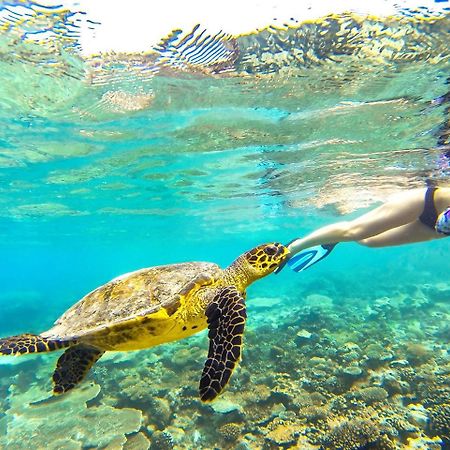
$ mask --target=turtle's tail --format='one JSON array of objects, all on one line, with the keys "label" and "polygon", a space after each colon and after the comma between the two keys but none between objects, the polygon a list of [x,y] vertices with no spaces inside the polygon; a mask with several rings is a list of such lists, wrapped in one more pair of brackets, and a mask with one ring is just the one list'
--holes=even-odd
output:
[{"label": "turtle's tail", "polygon": [[78,342],[74,339],[61,340],[57,339],[49,339],[38,335],[28,334],[23,334],[0,339],[0,355],[19,355],[31,353],[50,352],[74,345]]}]

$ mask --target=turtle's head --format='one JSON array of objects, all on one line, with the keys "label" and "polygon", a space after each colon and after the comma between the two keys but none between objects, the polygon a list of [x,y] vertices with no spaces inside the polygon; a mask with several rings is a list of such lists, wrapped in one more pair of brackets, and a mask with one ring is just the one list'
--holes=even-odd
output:
[{"label": "turtle's head", "polygon": [[278,268],[286,261],[289,256],[290,252],[287,247],[279,243],[269,243],[260,245],[248,251],[241,256],[241,260],[244,266],[243,269],[248,274],[249,282],[251,282],[268,275]]}]

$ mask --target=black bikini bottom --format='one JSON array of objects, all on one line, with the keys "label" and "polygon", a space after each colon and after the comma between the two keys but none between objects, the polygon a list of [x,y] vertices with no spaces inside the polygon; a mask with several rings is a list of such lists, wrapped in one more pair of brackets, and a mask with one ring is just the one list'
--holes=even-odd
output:
[{"label": "black bikini bottom", "polygon": [[433,187],[429,187],[426,191],[425,198],[423,213],[419,216],[419,220],[425,225],[429,227],[434,230],[438,215],[434,202],[434,194],[437,188]]}]

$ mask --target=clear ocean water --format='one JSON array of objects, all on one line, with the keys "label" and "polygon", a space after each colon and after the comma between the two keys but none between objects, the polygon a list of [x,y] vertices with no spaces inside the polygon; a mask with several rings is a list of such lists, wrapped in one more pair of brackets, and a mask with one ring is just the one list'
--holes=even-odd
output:
[{"label": "clear ocean water", "polygon": [[[263,242],[287,242],[330,222],[356,217],[401,190],[433,184],[448,185],[450,172],[449,120],[449,7],[438,12],[400,9],[396,15],[382,18],[350,12],[282,25],[275,22],[265,29],[237,36],[210,33],[205,28],[178,31],[142,53],[102,53],[86,57],[78,43],[77,14],[60,7],[47,8],[32,2],[1,2],[0,7],[0,256],[0,336],[46,331],[66,309],[91,290],[117,276],[144,267],[189,261],[210,261],[226,267],[243,252]],[[0,359],[0,449],[163,449],[167,448],[212,449],[429,449],[450,448],[450,327],[449,239],[394,248],[370,249],[352,243],[339,245],[327,260],[298,275],[287,268],[250,286],[247,297],[248,318],[242,360],[225,392],[214,404],[201,404],[196,390],[208,348],[207,332],[176,342],[137,352],[111,354],[101,359],[78,389],[53,399],[50,379],[59,353]]]}]

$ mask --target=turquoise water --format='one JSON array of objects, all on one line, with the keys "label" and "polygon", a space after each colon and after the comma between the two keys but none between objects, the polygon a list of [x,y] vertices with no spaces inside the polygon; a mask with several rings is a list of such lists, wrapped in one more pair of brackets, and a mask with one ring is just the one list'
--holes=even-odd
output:
[{"label": "turquoise water", "polygon": [[[83,295],[121,274],[144,267],[189,261],[212,261],[225,268],[244,251],[267,241],[287,242],[324,224],[357,216],[403,189],[424,186],[428,179],[442,185],[449,184],[448,107],[449,76],[448,15],[431,16],[422,10],[384,19],[348,13],[293,26],[273,28],[237,37],[217,36],[220,55],[200,63],[179,44],[184,37],[201,49],[200,30],[186,30],[144,54],[106,54],[82,56],[70,13],[23,3],[30,16],[23,22],[12,16],[2,20],[0,75],[1,106],[0,163],[0,336],[42,332]],[[209,406],[199,402],[197,388],[208,346],[206,331],[182,341],[137,352],[109,354],[100,360],[78,389],[51,401],[51,377],[58,353],[0,360],[0,447],[5,449],[172,448],[429,449],[450,447],[449,271],[447,239],[397,248],[369,249],[353,244],[340,245],[324,262],[298,275],[286,268],[248,287],[248,317],[242,361],[224,394]],[[55,34],[33,43],[29,34],[44,27]]]}]

